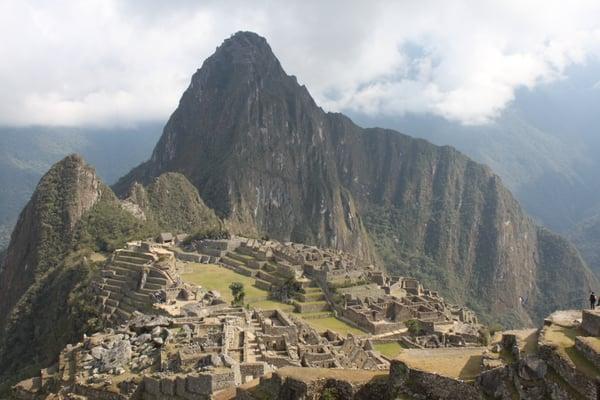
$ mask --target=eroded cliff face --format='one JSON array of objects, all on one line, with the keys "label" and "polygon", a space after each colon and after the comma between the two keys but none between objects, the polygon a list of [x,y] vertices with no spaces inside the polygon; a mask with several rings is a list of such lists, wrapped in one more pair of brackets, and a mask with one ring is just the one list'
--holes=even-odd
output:
[{"label": "eroded cliff face", "polygon": [[585,220],[577,225],[570,234],[570,237],[577,246],[577,248],[581,251],[582,255],[587,262],[591,269],[595,272],[597,276],[600,275],[600,207],[599,207],[596,215]]},{"label": "eroded cliff face", "polygon": [[[194,75],[177,108],[169,120],[150,160],[136,168],[115,185],[116,192],[124,196],[134,182],[147,183],[165,171],[180,171],[196,186],[205,202],[237,232],[266,234],[281,240],[292,240],[347,250],[365,259],[382,260],[392,272],[415,275],[457,302],[465,302],[484,315],[515,326],[542,317],[534,303],[554,297],[545,285],[546,270],[556,268],[548,263],[548,241],[541,242],[537,228],[497,177],[486,166],[475,163],[451,147],[441,147],[388,130],[360,128],[342,114],[326,113],[316,105],[306,88],[285,73],[264,38],[252,33],[240,32],[225,41]],[[579,302],[595,279],[568,282],[560,298]],[[588,270],[580,260],[571,257],[567,273],[588,278]],[[574,251],[567,242],[559,251]]]},{"label": "eroded cliff face", "polygon": [[21,213],[7,249],[0,275],[0,330],[11,310],[19,299],[37,278],[60,263],[72,245],[75,228],[82,216],[96,204],[104,191],[110,189],[101,183],[93,168],[86,164],[79,155],[70,155],[52,167],[41,179],[31,199]]}]

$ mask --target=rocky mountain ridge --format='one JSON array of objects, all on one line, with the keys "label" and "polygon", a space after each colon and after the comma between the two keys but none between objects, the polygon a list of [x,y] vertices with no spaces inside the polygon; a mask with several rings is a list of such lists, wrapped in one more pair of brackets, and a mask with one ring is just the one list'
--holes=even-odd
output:
[{"label": "rocky mountain ridge", "polygon": [[[481,314],[510,325],[528,324],[539,320],[551,310],[583,301],[589,288],[597,283],[575,250],[566,240],[542,230],[527,216],[499,178],[486,167],[477,163],[450,147],[439,147],[394,131],[375,128],[363,129],[341,114],[327,113],[317,106],[305,87],[286,74],[264,38],[250,32],[238,32],[222,44],[194,75],[177,108],[170,118],[150,160],[131,171],[114,186],[115,192],[124,196],[134,182],[146,183],[165,171],[181,172],[197,187],[202,198],[234,230],[241,233],[267,235],[283,240],[303,242],[350,251],[362,258],[383,262],[391,272],[416,276],[454,301],[467,304]],[[557,288],[550,279],[560,273],[562,286]]]}]

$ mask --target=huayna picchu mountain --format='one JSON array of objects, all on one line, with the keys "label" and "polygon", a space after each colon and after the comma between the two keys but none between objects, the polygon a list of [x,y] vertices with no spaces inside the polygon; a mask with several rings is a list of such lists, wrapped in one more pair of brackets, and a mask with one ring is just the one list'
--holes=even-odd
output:
[{"label": "huayna picchu mountain", "polygon": [[468,305],[489,318],[513,325],[539,320],[556,308],[580,305],[590,287],[598,283],[569,242],[537,226],[525,213],[497,176],[488,168],[471,160],[451,147],[439,147],[394,131],[376,128],[363,129],[341,114],[324,112],[294,77],[286,74],[264,38],[249,32],[240,32],[225,41],[194,75],[177,108],[170,118],[150,159],[130,172],[114,186],[116,193],[125,197],[135,182],[147,184],[164,172],[181,172],[195,185],[204,201],[236,232],[261,235],[347,250],[363,258],[383,262],[391,272],[416,276],[454,301]]},{"label": "huayna picchu mountain", "polygon": [[122,246],[129,240],[151,237],[163,230],[174,232],[193,232],[199,228],[218,230],[223,223],[203,202],[194,186],[181,174],[167,173],[157,177],[147,186],[136,185],[129,198],[123,201],[119,200],[108,186],[101,182],[94,169],[78,155],[70,155],[54,165],[41,179],[31,199],[21,213],[0,268],[0,396],[11,382],[53,362],[59,352],[66,344],[76,342],[85,332],[92,333],[99,328],[100,318],[93,303],[89,285],[103,261],[99,256]]}]

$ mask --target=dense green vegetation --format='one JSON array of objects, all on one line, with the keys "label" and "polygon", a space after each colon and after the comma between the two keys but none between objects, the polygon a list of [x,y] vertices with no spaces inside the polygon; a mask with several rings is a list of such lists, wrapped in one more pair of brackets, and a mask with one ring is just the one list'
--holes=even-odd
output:
[{"label": "dense green vegetation", "polygon": [[72,187],[73,182],[63,182],[52,172],[36,193],[43,203],[41,208],[45,223],[42,237],[38,245],[40,257],[35,281],[28,289],[13,309],[6,324],[4,337],[0,347],[0,355],[3,361],[0,367],[0,377],[9,384],[52,363],[61,349],[68,343],[79,341],[83,332],[92,333],[100,327],[100,320],[95,308],[89,284],[100,265],[89,260],[93,251],[110,251],[123,245],[126,241],[155,234],[158,228],[140,221],[122,209],[114,196],[107,188],[100,199],[81,219],[74,230],[72,238],[61,230],[64,224],[58,220],[63,214],[62,209],[66,206],[61,194],[68,196],[74,191],[65,189]]},{"label": "dense green vegetation", "polygon": [[100,318],[94,306],[93,297],[88,285],[100,265],[89,261],[89,251],[81,250],[71,254],[54,268],[43,274],[27,291],[13,310],[7,324],[5,334],[0,345],[0,353],[2,361],[0,368],[0,394],[6,391],[15,381],[32,375],[52,363],[65,344],[79,341],[84,332],[92,333],[101,327]]},{"label": "dense green vegetation", "polygon": [[180,233],[189,233],[198,238],[228,235],[221,222],[212,209],[206,206],[200,197],[196,188],[182,175],[178,173],[165,173],[158,177],[147,187],[137,184],[133,185],[129,194],[128,201],[138,206],[143,213],[146,224],[155,229]]},{"label": "dense green vegetation", "polygon": [[116,199],[112,193],[105,193],[102,200],[93,207],[81,221],[77,231],[75,240],[77,248],[86,249],[103,252],[111,252],[118,248],[123,247],[125,243],[133,238],[138,239],[156,236],[160,228],[152,221],[143,221],[135,217],[130,213],[121,208]]},{"label": "dense green vegetation", "polygon": [[372,205],[365,214],[364,221],[369,232],[372,236],[377,253],[382,259],[383,263],[392,274],[410,276],[416,278],[427,287],[442,290],[445,297],[452,302],[458,302],[463,300],[460,284],[449,269],[442,268],[430,257],[414,249],[413,234],[407,226],[403,212],[395,208]]}]

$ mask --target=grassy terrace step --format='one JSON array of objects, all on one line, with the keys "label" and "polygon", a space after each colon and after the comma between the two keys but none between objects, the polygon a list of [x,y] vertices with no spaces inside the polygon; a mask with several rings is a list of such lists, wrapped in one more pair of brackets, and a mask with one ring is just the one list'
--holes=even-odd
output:
[{"label": "grassy terrace step", "polygon": [[141,307],[135,304],[128,303],[125,301],[121,301],[118,308],[122,310],[129,312],[127,313],[132,313],[135,311],[140,311],[144,309],[145,305]]},{"label": "grassy terrace step", "polygon": [[114,314],[118,317],[124,320],[128,320],[131,316],[131,313],[126,311],[119,308],[117,308],[116,310],[115,308]]},{"label": "grassy terrace step", "polygon": [[117,275],[127,277],[138,277],[139,275],[139,270],[130,268],[128,267],[124,267],[117,265],[111,264],[104,270],[109,272],[111,271],[115,273]]},{"label": "grassy terrace step", "polygon": [[270,291],[272,286],[269,282],[256,278],[255,281],[254,286],[260,289]]},{"label": "grassy terrace step", "polygon": [[144,301],[140,301],[130,296],[124,296],[121,302],[120,303],[121,305],[126,304],[136,309],[143,309],[147,307],[148,303]]},{"label": "grassy terrace step", "polygon": [[333,317],[333,313],[330,311],[324,311],[320,312],[310,312],[302,313],[302,319],[307,320],[315,319],[319,319]]},{"label": "grassy terrace step", "polygon": [[275,285],[280,285],[284,284],[286,280],[266,272],[262,270],[260,270],[257,275],[260,279],[268,282]]},{"label": "grassy terrace step", "polygon": [[119,302],[122,300],[123,296],[123,294],[118,292],[110,292],[109,298],[114,300],[118,302]]},{"label": "grassy terrace step", "polygon": [[239,261],[245,265],[248,261],[253,260],[254,258],[250,256],[235,252],[228,252],[227,255],[227,257],[234,259],[238,261]]},{"label": "grassy terrace step", "polygon": [[139,291],[134,291],[136,292],[132,292],[128,293],[128,297],[135,299],[137,301],[143,302],[145,303],[150,301],[150,298],[148,294],[137,292]]},{"label": "grassy terrace step", "polygon": [[262,269],[267,272],[270,273],[277,271],[277,266],[272,264],[273,263],[267,262],[263,267]]},{"label": "grassy terrace step", "polygon": [[111,306],[113,307],[117,307],[119,303],[118,301],[110,298],[109,298],[105,300],[105,305]]},{"label": "grassy terrace step", "polygon": [[162,285],[167,285],[167,279],[162,277],[153,277],[149,276],[146,280],[147,283],[150,283]]},{"label": "grassy terrace step", "polygon": [[145,289],[148,289],[154,291],[160,290],[164,288],[164,285],[153,283],[146,282],[146,283],[144,286]]},{"label": "grassy terrace step", "polygon": [[121,292],[122,288],[119,286],[112,285],[107,283],[105,283],[103,287],[104,290],[108,290],[112,292]]},{"label": "grassy terrace step", "polygon": [[153,261],[154,257],[152,255],[148,254],[140,253],[132,251],[128,251],[124,250],[126,251],[121,251],[117,252],[118,257],[119,256],[124,256],[136,258],[141,258],[149,261]]},{"label": "grassy terrace step", "polygon": [[129,255],[120,255],[120,254],[115,257],[116,260],[120,260],[140,265],[144,265],[154,260],[144,258],[128,256]]},{"label": "grassy terrace step", "polygon": [[105,278],[105,283],[109,285],[118,287],[122,288],[126,288],[130,286],[130,280],[122,280],[109,278]]},{"label": "grassy terrace step", "polygon": [[312,313],[317,312],[328,311],[330,308],[329,304],[325,301],[305,302],[301,302],[295,301],[293,302],[295,309],[295,311],[303,314],[306,313]]},{"label": "grassy terrace step", "polygon": [[325,299],[324,293],[321,291],[322,292],[303,293],[299,293],[295,296],[298,301],[303,302],[311,302],[320,301]]},{"label": "grassy terrace step", "polygon": [[231,258],[227,256],[223,256],[221,259],[221,262],[230,266],[236,266],[245,267],[245,264],[237,260]]},{"label": "grassy terrace step", "polygon": [[575,336],[584,335],[584,332],[578,327],[567,327],[556,324],[554,324],[544,329],[544,341],[548,344],[556,346],[557,351],[565,357],[569,358],[575,365],[578,371],[593,379],[600,375],[600,371],[575,347]]},{"label": "grassy terrace step", "polygon": [[149,287],[144,287],[143,289],[139,289],[138,288],[137,293],[148,295],[150,295],[156,292],[156,290],[148,288]]},{"label": "grassy terrace step", "polygon": [[132,263],[122,260],[115,259],[112,264],[114,266],[120,267],[138,272],[142,270],[142,266],[138,264]]},{"label": "grassy terrace step", "polygon": [[310,286],[308,287],[304,287],[303,289],[304,293],[314,293],[319,292],[317,293],[322,293],[322,289],[320,287],[316,286]]},{"label": "grassy terrace step", "polygon": [[249,277],[253,277],[257,274],[257,270],[247,268],[246,266],[242,265],[237,261],[231,259],[227,257],[223,257],[220,261],[228,267],[229,267],[236,272]]}]

